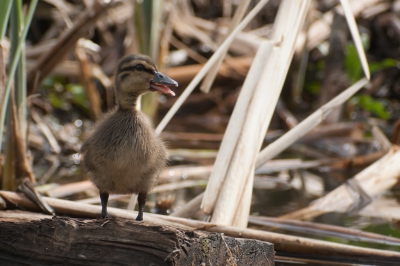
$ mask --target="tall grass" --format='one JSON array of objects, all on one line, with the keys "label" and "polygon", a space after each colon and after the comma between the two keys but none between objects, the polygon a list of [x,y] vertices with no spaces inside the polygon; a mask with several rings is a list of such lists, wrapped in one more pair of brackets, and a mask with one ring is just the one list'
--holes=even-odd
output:
[{"label": "tall grass", "polygon": [[[25,41],[27,34],[38,0],[31,0],[26,15],[24,14],[23,9],[22,0],[2,0],[0,3],[0,41],[4,40],[7,29],[7,25],[9,25],[9,36],[11,43],[11,47],[9,59],[9,64],[5,87],[0,89],[0,97],[1,103],[0,108],[0,151],[1,151],[3,140],[3,132],[6,125],[7,131],[5,142],[7,143],[6,152],[6,162],[4,167],[2,189],[14,189],[14,185],[12,169],[16,154],[13,150],[15,138],[11,133],[12,125],[18,130],[18,134],[25,143],[26,135],[26,74],[24,50],[25,50]],[[16,110],[16,121],[13,121],[11,111],[12,109]],[[1,67],[4,69],[4,62],[0,62]],[[11,91],[13,94],[11,98]],[[1,52],[3,53],[1,46]]]}]

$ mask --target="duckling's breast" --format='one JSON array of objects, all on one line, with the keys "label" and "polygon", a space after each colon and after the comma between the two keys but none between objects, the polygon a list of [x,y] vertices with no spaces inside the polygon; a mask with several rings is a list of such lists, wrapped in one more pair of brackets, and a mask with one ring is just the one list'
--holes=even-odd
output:
[{"label": "duckling's breast", "polygon": [[102,121],[97,125],[91,137],[86,141],[85,146],[84,164],[92,181],[100,190],[118,194],[124,194],[144,192],[148,192],[155,183],[158,176],[161,171],[165,166],[167,158],[167,153],[163,143],[155,134],[150,121],[144,114],[136,111],[117,110],[116,112],[110,114]]}]

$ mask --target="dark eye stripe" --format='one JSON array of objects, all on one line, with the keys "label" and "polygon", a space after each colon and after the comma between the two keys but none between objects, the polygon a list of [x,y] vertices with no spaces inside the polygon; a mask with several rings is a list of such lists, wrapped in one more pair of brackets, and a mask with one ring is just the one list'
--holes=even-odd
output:
[{"label": "dark eye stripe", "polygon": [[136,70],[135,66],[130,66],[126,67],[122,68],[121,67],[120,72],[129,71],[135,71]]},{"label": "dark eye stripe", "polygon": [[149,73],[153,75],[154,75],[154,70],[145,68],[141,71],[144,71]]},{"label": "dark eye stripe", "polygon": [[151,74],[154,74],[154,70],[150,69],[144,67],[143,70],[140,70],[136,69],[136,64],[135,66],[131,66],[125,67],[120,69],[120,72],[129,71],[135,71],[135,70],[139,71],[143,71],[147,72]]}]

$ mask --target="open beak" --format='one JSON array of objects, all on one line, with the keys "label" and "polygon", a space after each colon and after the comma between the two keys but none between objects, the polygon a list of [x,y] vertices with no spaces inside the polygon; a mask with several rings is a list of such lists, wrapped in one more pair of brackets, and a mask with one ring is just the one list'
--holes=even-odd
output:
[{"label": "open beak", "polygon": [[154,77],[150,82],[150,90],[157,91],[167,95],[175,96],[175,93],[167,86],[173,86],[177,87],[178,83],[174,80],[163,74],[157,71],[154,72]]}]

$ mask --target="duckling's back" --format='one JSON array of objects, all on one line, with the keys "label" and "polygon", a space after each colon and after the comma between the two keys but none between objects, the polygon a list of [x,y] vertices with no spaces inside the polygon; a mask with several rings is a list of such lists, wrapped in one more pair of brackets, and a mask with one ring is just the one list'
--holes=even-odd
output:
[{"label": "duckling's back", "polygon": [[83,163],[92,181],[100,190],[115,194],[147,193],[154,185],[161,171],[165,166],[168,156],[162,140],[154,134],[153,126],[147,117],[139,111],[118,108],[117,110],[107,115],[102,121],[98,122],[93,133],[85,142],[81,149],[84,156]]}]

